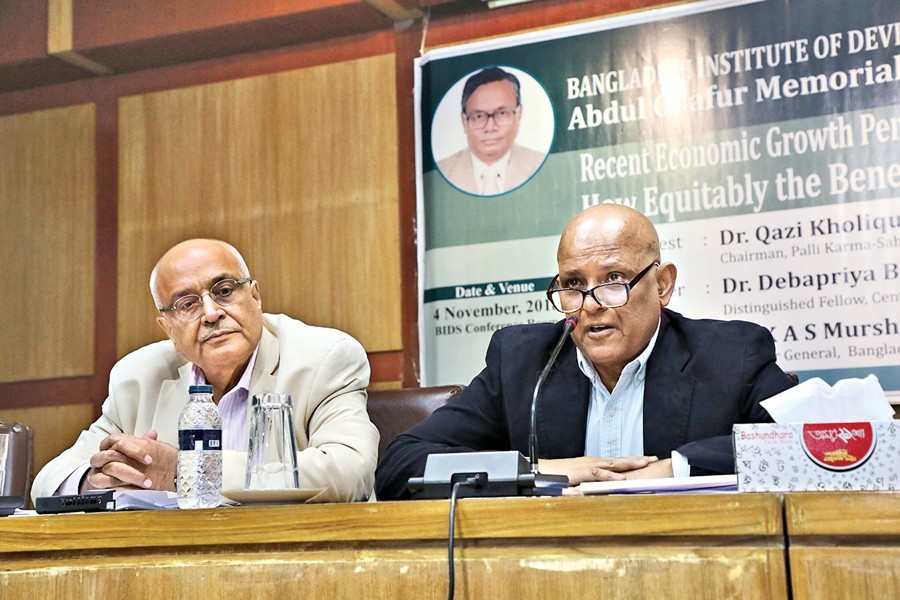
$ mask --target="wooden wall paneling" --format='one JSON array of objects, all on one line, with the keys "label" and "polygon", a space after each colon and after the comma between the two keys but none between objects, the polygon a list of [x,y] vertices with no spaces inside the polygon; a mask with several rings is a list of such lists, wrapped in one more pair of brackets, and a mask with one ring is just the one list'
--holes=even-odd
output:
[{"label": "wooden wall paneling", "polygon": [[413,61],[418,55],[423,29],[423,21],[418,21],[403,29],[397,30],[396,59],[397,68],[396,81],[398,148],[398,195],[399,201],[401,290],[403,356],[401,377],[403,387],[418,387],[420,383],[418,312],[419,297],[418,292],[417,215],[415,125],[414,72]]},{"label": "wooden wall paneling", "polygon": [[57,53],[71,51],[73,47],[73,0],[47,0],[46,6],[48,15],[46,36],[47,40],[47,52],[52,53]]},{"label": "wooden wall paneling", "polygon": [[92,379],[90,395],[96,408],[95,414],[99,415],[102,402],[108,394],[108,374],[117,359],[117,322],[118,310],[117,295],[118,287],[117,260],[118,238],[118,141],[119,137],[118,122],[118,98],[103,94],[96,102],[95,146],[96,158],[96,197],[97,217],[96,221],[95,284],[96,298],[105,300],[95,303],[95,353],[94,357],[95,375]]},{"label": "wooden wall paneling", "polygon": [[[98,296],[117,298],[118,158],[118,97],[192,85],[305,68],[393,53],[393,34],[389,31],[245,55],[237,59],[222,59],[167,68],[0,94],[0,115],[14,115],[67,105],[90,102],[96,105],[97,233],[95,267],[95,286]],[[95,310],[95,376],[87,377],[0,384],[0,408],[27,406],[39,401],[42,405],[61,404],[92,398],[98,408],[105,396],[109,369],[119,356],[117,341],[117,302],[97,303]],[[388,384],[399,382],[401,351],[396,348],[371,354],[372,380]],[[134,320],[134,306],[127,306],[132,315],[123,317]],[[140,302],[148,302],[139,292],[136,296]]]},{"label": "wooden wall paneling", "polygon": [[47,48],[48,52],[56,58],[80,68],[91,74],[108,74],[112,72],[111,68],[93,61],[73,50],[73,0],[47,0],[48,9]]},{"label": "wooden wall paneling", "polygon": [[391,27],[391,19],[364,0],[317,0],[309,1],[259,0],[252,2],[241,0],[195,0],[188,3],[177,0],[122,0],[111,3],[106,0],[80,0],[74,7],[74,49],[79,53],[120,73],[250,52],[316,40],[323,40]]},{"label": "wooden wall paneling", "polygon": [[4,281],[6,316],[0,323],[0,382],[80,376],[93,373],[94,339],[94,272],[95,210],[94,106],[87,104],[0,118],[0,257],[0,281]]},{"label": "wooden wall paneling", "polygon": [[105,77],[7,92],[0,71],[0,116],[95,101],[100,97],[121,97],[281,72],[384,54],[392,54],[394,50],[394,34],[392,30],[381,30],[358,35],[328,39],[247,53],[242,55],[174,65],[162,68],[113,75]]},{"label": "wooden wall paneling", "polygon": [[417,7],[406,7],[396,0],[365,0],[366,3],[374,8],[387,17],[396,24],[404,24],[422,18],[423,14]]},{"label": "wooden wall paneling", "polygon": [[380,55],[274,74],[123,98],[120,102],[119,292],[118,345],[119,355],[160,337],[146,281],[155,260],[174,243],[193,236],[221,237],[232,242],[240,249],[261,286],[264,311],[283,312],[313,324],[333,326],[353,334],[369,352],[400,349],[399,268],[397,212],[397,166],[393,55]]},{"label": "wooden wall paneling", "polygon": [[[189,3],[178,0],[121,0],[111,3],[106,0],[78,0],[74,16],[76,24],[79,45],[108,46],[146,39],[161,38],[187,32],[306,14],[307,18],[314,13],[324,11],[346,11],[367,4],[361,0],[257,0],[248,3],[244,0],[195,0]],[[375,10],[369,8],[370,14]]]},{"label": "wooden wall paneling", "polygon": [[74,80],[88,75],[83,70],[55,59],[48,55],[48,4],[62,0],[1,0],[0,5],[0,92]]},{"label": "wooden wall paneling", "polygon": [[48,14],[47,2],[36,2],[32,0],[4,0],[0,5],[0,63],[6,64],[44,58],[47,54],[46,37]]},{"label": "wooden wall paneling", "polygon": [[19,422],[30,427],[34,433],[34,470],[35,474],[50,460],[72,445],[82,430],[87,428],[95,418],[94,407],[90,402],[52,407],[35,407],[7,409],[0,409],[0,422],[7,423]]}]

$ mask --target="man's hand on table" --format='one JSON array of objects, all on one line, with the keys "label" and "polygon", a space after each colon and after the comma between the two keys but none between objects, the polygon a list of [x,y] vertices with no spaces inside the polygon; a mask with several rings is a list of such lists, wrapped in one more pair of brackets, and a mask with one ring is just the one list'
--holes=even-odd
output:
[{"label": "man's hand on table", "polygon": [[100,450],[89,459],[91,468],[80,486],[82,492],[94,489],[133,488],[174,491],[177,462],[177,449],[171,445],[157,441],[157,431],[151,429],[141,437],[125,434],[114,434],[101,441]]},{"label": "man's hand on table", "polygon": [[[541,473],[550,474],[563,474],[569,476],[569,485],[573,487],[588,481],[612,481],[633,478],[635,473],[639,477],[662,477],[667,476],[662,474],[656,475],[645,474],[640,476],[659,463],[665,462],[671,477],[671,463],[669,459],[660,462],[656,456],[638,456],[636,457],[604,458],[592,457],[581,457],[566,459],[544,459],[539,461],[539,469]],[[666,467],[658,468],[658,472],[666,472]]]}]

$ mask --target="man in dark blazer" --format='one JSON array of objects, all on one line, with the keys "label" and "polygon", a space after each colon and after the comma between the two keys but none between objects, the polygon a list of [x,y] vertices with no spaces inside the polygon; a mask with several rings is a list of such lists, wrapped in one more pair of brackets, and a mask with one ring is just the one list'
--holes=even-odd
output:
[{"label": "man in dark blazer", "polygon": [[[697,475],[735,472],[730,433],[734,423],[771,421],[759,402],[794,385],[777,365],[773,338],[764,327],[741,321],[692,320],[665,308],[675,287],[676,266],[660,261],[658,236],[651,222],[638,212],[618,205],[598,205],[580,213],[562,233],[557,256],[559,272],[550,295],[559,309],[579,319],[541,390],[537,414],[541,472],[566,474],[573,486],[585,481],[672,476],[678,471]],[[527,457],[532,393],[538,376],[563,330],[563,323],[511,326],[495,333],[487,350],[486,367],[457,398],[399,437],[387,449],[376,472],[376,495],[382,500],[408,498],[407,480],[422,475],[428,454],[435,453],[517,449]],[[585,456],[592,387],[602,385],[608,393],[642,404],[637,412],[642,456]],[[672,456],[684,464],[677,470],[673,465]]]}]

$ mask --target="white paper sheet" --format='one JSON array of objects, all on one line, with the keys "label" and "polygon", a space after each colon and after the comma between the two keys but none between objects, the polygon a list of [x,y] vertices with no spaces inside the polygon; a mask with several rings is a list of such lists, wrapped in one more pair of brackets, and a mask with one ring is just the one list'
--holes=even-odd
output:
[{"label": "white paper sheet", "polygon": [[723,475],[703,476],[675,478],[638,479],[618,481],[590,482],[582,483],[577,489],[584,495],[632,493],[691,493],[702,492],[706,493],[715,492],[737,491],[737,475],[733,474]]}]

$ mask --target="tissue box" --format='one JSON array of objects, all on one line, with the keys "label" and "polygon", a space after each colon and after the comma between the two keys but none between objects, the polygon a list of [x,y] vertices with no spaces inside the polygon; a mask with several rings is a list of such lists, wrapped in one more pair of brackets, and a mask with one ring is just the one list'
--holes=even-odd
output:
[{"label": "tissue box", "polygon": [[772,424],[739,424],[734,426],[733,435],[739,491],[754,492],[877,490],[900,490],[900,421],[876,421],[870,422]]}]

